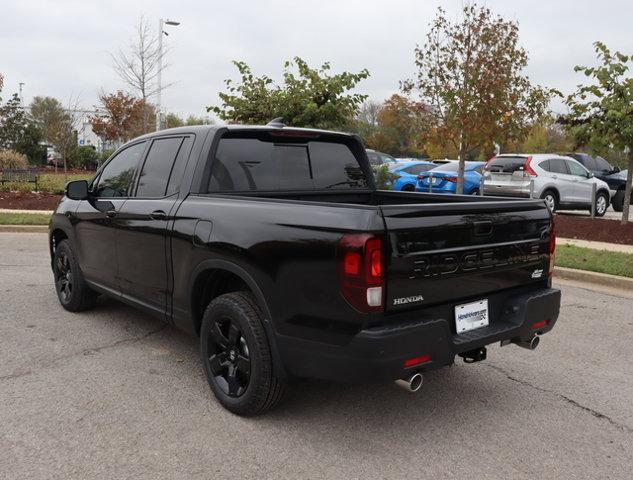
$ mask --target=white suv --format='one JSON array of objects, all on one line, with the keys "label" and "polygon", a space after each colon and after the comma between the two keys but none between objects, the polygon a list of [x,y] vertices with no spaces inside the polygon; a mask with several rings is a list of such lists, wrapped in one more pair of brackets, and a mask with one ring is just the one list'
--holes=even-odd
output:
[{"label": "white suv", "polygon": [[608,185],[595,177],[577,161],[569,157],[552,154],[500,154],[488,161],[484,168],[484,195],[530,197],[530,191],[533,198],[543,198],[551,210],[562,209],[591,209],[592,185],[596,184],[595,212],[596,216],[603,216],[608,208],[610,200],[610,193]]}]

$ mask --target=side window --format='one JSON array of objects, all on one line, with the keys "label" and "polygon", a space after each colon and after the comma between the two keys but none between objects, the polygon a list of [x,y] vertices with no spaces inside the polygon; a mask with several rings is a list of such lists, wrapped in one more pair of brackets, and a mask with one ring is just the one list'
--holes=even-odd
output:
[{"label": "side window", "polygon": [[567,174],[569,173],[567,168],[566,163],[563,159],[558,158],[554,158],[549,160],[549,164],[550,172],[553,173]]},{"label": "side window", "polygon": [[567,164],[571,175],[586,177],[587,173],[587,171],[578,163],[574,161],[566,161]]},{"label": "side window", "polygon": [[596,170],[601,171],[612,171],[613,169],[611,165],[604,159],[601,157],[595,157],[596,166]]},{"label": "side window", "polygon": [[124,149],[109,161],[102,171],[97,182],[93,187],[93,194],[98,197],[125,197],[129,195],[129,192],[135,172],[145,147],[145,142],[141,142]]},{"label": "side window", "polygon": [[375,166],[380,166],[382,162],[379,156],[379,155],[374,152],[367,152],[367,154],[370,165]]},{"label": "side window", "polygon": [[596,170],[596,163],[594,158],[588,155],[584,155],[583,157],[583,161],[579,160],[579,164],[580,163],[588,169],[591,170]]},{"label": "side window", "polygon": [[191,150],[193,142],[193,137],[186,137],[183,142],[178,153],[177,157],[169,178],[166,195],[171,195],[179,191],[180,189],[183,176]]},{"label": "side window", "polygon": [[546,171],[550,172],[550,160],[544,160],[546,161],[542,161],[539,165],[540,168]]},{"label": "side window", "polygon": [[171,138],[162,138],[154,140],[151,145],[140,174],[136,194],[137,197],[161,197],[165,196],[170,175],[178,152],[183,142],[183,137],[173,137]]}]

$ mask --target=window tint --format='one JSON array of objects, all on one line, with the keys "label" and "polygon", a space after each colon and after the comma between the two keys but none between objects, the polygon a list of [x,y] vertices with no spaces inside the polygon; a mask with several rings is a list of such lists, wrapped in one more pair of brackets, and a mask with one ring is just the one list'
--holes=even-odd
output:
[{"label": "window tint", "polygon": [[550,170],[548,170],[552,173],[556,173],[567,174],[569,173],[567,169],[566,162],[562,159],[559,158],[549,159]]},{"label": "window tint", "polygon": [[539,167],[544,170],[550,172],[550,160],[546,160],[539,163]]},{"label": "window tint", "polygon": [[571,174],[572,175],[586,177],[587,172],[580,164],[575,161],[567,160],[569,161],[566,161],[568,167]]},{"label": "window tint", "polygon": [[579,162],[580,163],[588,169],[591,170],[596,170],[596,163],[594,158],[588,155],[583,155],[580,159],[576,158]]},{"label": "window tint", "polygon": [[276,143],[267,139],[251,138],[225,138],[220,141],[212,166],[212,170],[208,191],[249,191],[287,189],[360,188],[368,186],[367,180],[354,155],[345,144],[328,142],[312,141],[301,143]]},{"label": "window tint", "polygon": [[152,142],[141,172],[136,193],[136,197],[161,197],[165,196],[168,180],[177,154],[183,141],[182,137],[157,139]]},{"label": "window tint", "polygon": [[421,165],[416,165],[408,167],[409,168],[404,169],[404,171],[410,174],[416,175],[429,170],[436,167],[434,166],[436,165],[423,164],[419,164]]},{"label": "window tint", "polygon": [[613,167],[603,158],[598,156],[599,157],[595,157],[596,166],[595,170],[602,171],[612,171]]},{"label": "window tint", "polygon": [[177,155],[176,161],[172,169],[169,179],[166,195],[170,195],[179,191],[180,189],[184,171],[190,154],[193,142],[193,137],[185,137]]},{"label": "window tint", "polygon": [[512,173],[519,170],[523,169],[527,159],[526,157],[513,157],[510,156],[506,157],[496,157],[487,163],[486,170],[495,173]]},{"label": "window tint", "polygon": [[127,196],[138,164],[145,147],[145,142],[141,142],[125,149],[119,153],[109,161],[102,171],[95,187],[93,187],[93,193],[98,197],[123,197]]}]

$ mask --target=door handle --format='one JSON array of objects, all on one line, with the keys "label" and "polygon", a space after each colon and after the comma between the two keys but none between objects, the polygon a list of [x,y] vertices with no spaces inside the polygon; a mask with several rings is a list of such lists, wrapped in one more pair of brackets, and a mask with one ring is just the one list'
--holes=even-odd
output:
[{"label": "door handle", "polygon": [[150,213],[150,218],[154,220],[162,220],[166,219],[167,215],[164,211],[160,210],[157,210]]},{"label": "door handle", "polygon": [[109,218],[113,218],[116,217],[117,213],[117,211],[115,210],[109,210],[105,212],[107,217]]},{"label": "door handle", "polygon": [[558,179],[558,176],[556,175],[552,175],[553,180],[554,179]]}]

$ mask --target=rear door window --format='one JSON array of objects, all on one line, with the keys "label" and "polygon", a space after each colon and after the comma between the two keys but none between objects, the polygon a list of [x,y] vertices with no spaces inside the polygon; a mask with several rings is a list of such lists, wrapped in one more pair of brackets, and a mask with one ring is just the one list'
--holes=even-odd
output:
[{"label": "rear door window", "polygon": [[554,158],[549,160],[550,170],[548,170],[552,173],[569,174],[566,164],[566,162],[562,159],[558,158]]},{"label": "rear door window", "polygon": [[406,172],[410,174],[416,175],[429,170],[436,167],[434,166],[436,165],[432,165],[420,164],[422,165],[417,165],[411,166],[403,170]]},{"label": "rear door window", "polygon": [[183,137],[171,137],[169,138],[160,138],[153,141],[151,145],[140,175],[136,192],[136,197],[154,198],[166,196],[167,187],[174,163],[183,142]]},{"label": "rear door window", "polygon": [[326,141],[286,142],[279,143],[269,138],[235,138],[229,137],[220,140],[212,166],[211,176],[208,187],[208,192],[239,191],[309,190],[320,189],[368,188],[369,183],[354,154],[346,144]]},{"label": "rear door window", "polygon": [[567,160],[566,162],[569,169],[571,175],[585,177],[587,176],[587,172],[584,167],[577,162],[571,160]]},{"label": "rear door window", "polygon": [[550,172],[550,160],[546,160],[539,163],[539,167],[544,170]]}]

